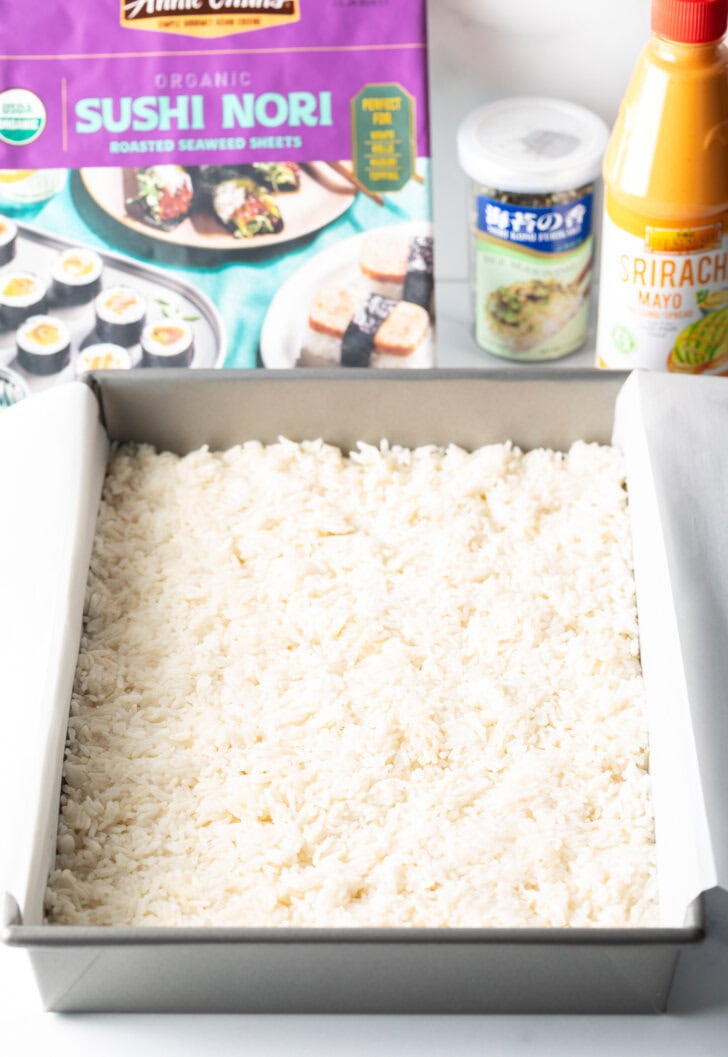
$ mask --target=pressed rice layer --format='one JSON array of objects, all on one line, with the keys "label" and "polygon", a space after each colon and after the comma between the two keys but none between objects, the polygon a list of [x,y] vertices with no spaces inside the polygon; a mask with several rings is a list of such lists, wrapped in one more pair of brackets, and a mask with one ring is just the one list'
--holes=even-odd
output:
[{"label": "pressed rice layer", "polygon": [[567,455],[495,445],[476,451],[362,447],[348,458],[329,445],[282,442],[266,448],[254,442],[218,455],[204,449],[182,458],[145,448],[121,448],[111,460],[97,527],[67,744],[57,854],[45,901],[50,923],[284,926],[530,926],[656,924],[655,856],[644,706],[623,468],[616,450],[577,442]]}]

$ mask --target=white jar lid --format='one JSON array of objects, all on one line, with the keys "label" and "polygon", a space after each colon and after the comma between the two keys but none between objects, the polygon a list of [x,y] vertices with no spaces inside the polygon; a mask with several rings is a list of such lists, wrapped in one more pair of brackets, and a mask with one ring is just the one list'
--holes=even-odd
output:
[{"label": "white jar lid", "polygon": [[458,130],[458,151],[462,168],[473,181],[498,190],[537,194],[573,190],[593,181],[600,173],[602,157],[609,137],[608,127],[598,116],[581,106],[556,99],[523,97],[502,100],[477,109],[464,119]]}]

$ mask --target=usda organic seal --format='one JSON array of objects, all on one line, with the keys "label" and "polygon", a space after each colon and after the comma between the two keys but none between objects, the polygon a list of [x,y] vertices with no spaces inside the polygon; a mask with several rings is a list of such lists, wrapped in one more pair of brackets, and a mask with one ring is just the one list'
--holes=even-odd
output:
[{"label": "usda organic seal", "polygon": [[45,128],[47,115],[43,102],[33,91],[21,88],[13,88],[0,92],[0,140],[8,144],[20,146],[31,143],[39,137]]}]

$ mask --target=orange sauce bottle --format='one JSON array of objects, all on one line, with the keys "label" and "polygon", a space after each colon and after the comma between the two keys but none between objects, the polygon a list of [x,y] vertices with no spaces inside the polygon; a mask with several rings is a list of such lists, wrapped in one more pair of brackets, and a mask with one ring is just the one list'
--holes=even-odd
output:
[{"label": "orange sauce bottle", "polygon": [[722,41],[728,20],[728,0],[652,0],[652,36],[639,59],[616,122],[604,160],[605,201],[597,342],[597,366],[630,369],[637,367],[691,373],[728,373],[728,50]]}]

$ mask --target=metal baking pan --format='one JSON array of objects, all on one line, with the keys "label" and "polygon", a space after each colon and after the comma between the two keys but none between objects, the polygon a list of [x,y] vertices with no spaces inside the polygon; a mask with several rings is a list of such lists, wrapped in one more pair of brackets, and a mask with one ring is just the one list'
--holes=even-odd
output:
[{"label": "metal baking pan", "polygon": [[[65,638],[49,656],[57,678],[38,706],[47,735],[40,781],[35,780],[24,798],[32,810],[20,881],[7,900],[5,942],[28,949],[46,1008],[78,1011],[431,1012],[651,1012],[665,1009],[679,951],[704,939],[703,894],[726,884],[725,777],[705,738],[706,718],[714,707],[694,678],[696,659],[686,648],[686,617],[671,588],[681,527],[660,525],[670,481],[675,409],[685,408],[685,386],[701,421],[710,413],[694,396],[718,392],[708,380],[680,379],[618,374],[552,369],[490,372],[462,371],[310,373],[182,371],[104,372],[7,411],[29,432],[53,413],[72,425],[62,453],[49,452],[45,464],[27,463],[41,489],[46,475],[66,473],[75,504],[60,620]],[[281,434],[296,440],[321,437],[348,450],[359,441],[388,440],[407,445],[454,442],[469,448],[509,438],[525,449],[541,445],[565,450],[575,439],[610,443],[614,429],[626,448],[644,668],[648,694],[659,698],[651,719],[651,769],[661,797],[655,799],[660,886],[665,885],[666,922],[658,928],[532,929],[385,929],[157,928],[48,926],[42,922],[42,897],[54,853],[62,757],[94,521],[109,442],[134,440],[183,454],[205,443],[219,449],[250,439],[272,442]],[[728,735],[728,717],[710,715],[715,739]],[[682,414],[679,441],[683,446],[691,428]],[[15,451],[27,449],[16,435]]]},{"label": "metal baking pan", "polygon": [[[131,286],[147,299],[147,320],[163,320],[166,314],[178,314],[191,321],[195,342],[191,368],[218,368],[223,366],[227,349],[224,325],[217,309],[208,298],[191,284],[162,269],[107,250],[89,246],[101,259],[104,266],[102,289],[117,285]],[[78,306],[54,301],[50,281],[52,262],[56,254],[69,249],[82,247],[82,243],[58,236],[31,225],[15,222],[18,230],[14,257],[0,268],[0,284],[4,274],[15,269],[30,271],[49,282],[49,305],[44,311],[62,320],[68,327],[71,339],[71,361],[62,371],[48,375],[30,374],[16,362],[15,331],[0,325],[0,366],[11,366],[25,381],[32,392],[39,392],[61,382],[73,380],[78,372],[75,363],[78,352],[87,345],[100,340],[95,334],[95,317],[93,301]],[[140,366],[141,348],[138,343],[128,348],[134,368]]]}]

